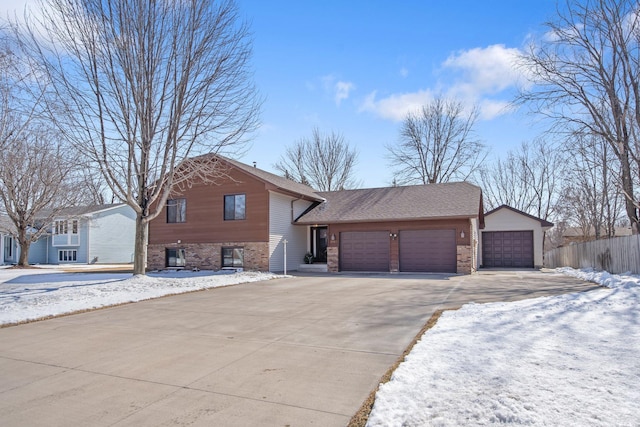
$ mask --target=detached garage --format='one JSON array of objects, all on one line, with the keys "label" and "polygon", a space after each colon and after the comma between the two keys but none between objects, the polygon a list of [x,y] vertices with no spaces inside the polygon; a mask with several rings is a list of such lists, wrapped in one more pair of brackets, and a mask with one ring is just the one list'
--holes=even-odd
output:
[{"label": "detached garage", "polygon": [[530,215],[508,206],[504,205],[485,214],[485,228],[481,233],[481,248],[479,252],[481,256],[480,265],[484,268],[540,268],[543,264],[543,242],[544,232],[554,225],[549,222]]}]

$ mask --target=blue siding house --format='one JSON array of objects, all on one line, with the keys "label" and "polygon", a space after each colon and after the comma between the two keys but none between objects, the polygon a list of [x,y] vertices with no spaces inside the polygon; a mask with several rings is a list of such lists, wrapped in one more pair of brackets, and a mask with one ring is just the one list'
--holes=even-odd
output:
[{"label": "blue siding house", "polygon": [[18,246],[15,237],[14,226],[6,215],[0,215],[0,265],[9,265],[17,263],[18,259]]},{"label": "blue siding house", "polygon": [[135,212],[127,204],[113,204],[109,205],[98,205],[66,209],[62,211],[49,227],[48,233],[31,245],[29,253],[29,264],[36,264],[99,263],[103,264],[114,263],[131,263],[133,259],[135,231]]}]

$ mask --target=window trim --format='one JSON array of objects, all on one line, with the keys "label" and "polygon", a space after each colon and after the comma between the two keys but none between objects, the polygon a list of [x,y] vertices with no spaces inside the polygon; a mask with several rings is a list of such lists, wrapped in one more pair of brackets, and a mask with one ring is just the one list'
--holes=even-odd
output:
[{"label": "window trim", "polygon": [[52,247],[69,246],[80,246],[80,219],[58,219],[53,221],[52,230]]},{"label": "window trim", "polygon": [[[166,222],[171,224],[186,223],[186,218],[187,198],[176,198],[174,199],[168,199],[166,203]],[[170,217],[171,211],[175,211],[174,215],[174,219],[172,222]]]},{"label": "window trim", "polygon": [[[184,268],[186,265],[186,249],[181,247],[182,248],[165,248],[165,268]],[[176,262],[175,265],[170,265],[170,258],[175,258]],[[170,257],[170,251],[175,251],[175,257]],[[178,260],[182,259],[182,265],[179,265]],[[182,257],[178,256],[179,252],[182,252]]]},{"label": "window trim", "polygon": [[[244,268],[244,246],[223,246],[221,249],[221,268]],[[231,250],[232,252],[231,261],[232,259],[231,265],[225,265],[225,250]],[[235,265],[235,256],[236,250],[241,251],[241,257],[240,261],[241,261],[240,265]]]},{"label": "window trim", "polygon": [[[77,249],[59,249],[58,252],[58,262],[77,262]],[[67,256],[63,257],[63,252]],[[65,258],[67,259],[62,259]]]},{"label": "window trim", "polygon": [[[246,220],[246,193],[239,193],[237,194],[229,194],[223,196],[223,218],[225,221],[229,221]],[[242,197],[243,201],[242,208],[242,217],[238,217],[238,214],[236,198]],[[233,198],[233,215],[228,215],[227,202],[228,198]]]}]

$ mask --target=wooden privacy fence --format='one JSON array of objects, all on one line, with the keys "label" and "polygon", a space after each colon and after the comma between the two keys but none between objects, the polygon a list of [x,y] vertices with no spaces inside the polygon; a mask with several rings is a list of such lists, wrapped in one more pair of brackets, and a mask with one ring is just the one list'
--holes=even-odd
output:
[{"label": "wooden privacy fence", "polygon": [[544,266],[550,268],[564,267],[583,268],[592,268],[618,274],[628,272],[640,275],[640,235],[632,235],[571,245],[554,249],[545,253]]}]

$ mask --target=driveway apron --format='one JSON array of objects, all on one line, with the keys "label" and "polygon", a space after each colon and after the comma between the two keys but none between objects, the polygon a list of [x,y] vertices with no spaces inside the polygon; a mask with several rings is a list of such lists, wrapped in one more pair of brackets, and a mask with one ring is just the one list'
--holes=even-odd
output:
[{"label": "driveway apron", "polygon": [[591,289],[594,285],[553,273],[495,271],[468,276],[432,275],[346,275],[300,276],[189,293],[0,329],[0,426],[179,426],[183,425],[206,426],[344,426],[436,310],[458,307],[465,303],[511,300]]}]

